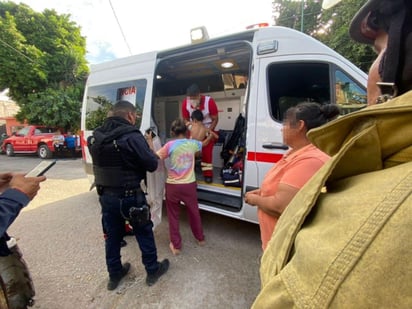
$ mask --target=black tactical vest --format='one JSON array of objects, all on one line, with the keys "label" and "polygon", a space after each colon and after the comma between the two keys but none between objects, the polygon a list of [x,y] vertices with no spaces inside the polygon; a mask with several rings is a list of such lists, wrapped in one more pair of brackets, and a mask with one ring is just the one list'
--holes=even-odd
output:
[{"label": "black tactical vest", "polygon": [[132,170],[127,166],[122,158],[121,150],[115,140],[103,144],[92,141],[89,145],[89,149],[93,160],[93,167],[95,178],[95,182],[96,186],[119,188],[139,188],[140,184],[140,180],[137,171]]}]

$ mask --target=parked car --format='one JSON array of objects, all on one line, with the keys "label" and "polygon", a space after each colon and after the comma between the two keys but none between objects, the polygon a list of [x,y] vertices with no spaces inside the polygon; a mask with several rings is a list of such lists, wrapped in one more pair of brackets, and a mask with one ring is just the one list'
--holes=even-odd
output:
[{"label": "parked car", "polygon": [[1,147],[7,156],[13,156],[17,153],[37,153],[38,156],[43,159],[51,158],[54,153],[66,151],[67,147],[65,140],[66,136],[60,128],[48,126],[30,125],[21,129],[11,136],[5,139],[4,140]]}]

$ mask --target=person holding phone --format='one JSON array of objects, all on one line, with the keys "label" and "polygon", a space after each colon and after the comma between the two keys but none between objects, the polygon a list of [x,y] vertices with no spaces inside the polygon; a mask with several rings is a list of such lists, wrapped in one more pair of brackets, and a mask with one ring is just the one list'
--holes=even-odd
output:
[{"label": "person holding phone", "polygon": [[23,308],[23,301],[25,302],[24,307],[29,306],[35,293],[29,272],[19,249],[15,239],[11,237],[7,234],[7,229],[14,221],[19,214],[22,208],[26,206],[36,195],[40,187],[40,183],[46,180],[46,176],[32,177],[28,177],[27,175],[8,172],[0,174],[0,271],[0,279],[2,287],[0,293],[3,291],[3,295],[7,300],[8,308]]},{"label": "person holding phone", "polygon": [[36,195],[40,187],[40,183],[46,180],[46,176],[32,177],[27,177],[23,174],[17,174],[9,172],[7,173],[0,174],[0,237],[4,236],[8,228],[14,221],[20,212],[22,208],[26,206]]}]

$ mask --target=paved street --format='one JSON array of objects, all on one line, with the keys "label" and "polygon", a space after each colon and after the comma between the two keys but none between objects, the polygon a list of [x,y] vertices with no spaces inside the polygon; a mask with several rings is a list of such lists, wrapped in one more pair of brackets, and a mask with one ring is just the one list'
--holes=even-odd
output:
[{"label": "paved street", "polygon": [[[198,247],[191,234],[184,211],[182,212],[181,229],[183,240],[182,254],[176,257],[170,253],[169,248],[167,217],[163,216],[163,222],[155,231],[159,259],[169,258],[171,263],[169,271],[157,284],[149,288],[144,283],[145,276],[136,242],[132,236],[126,237],[128,244],[122,251],[122,260],[131,262],[132,268],[117,290],[110,292],[106,290],[107,276],[104,259],[104,244],[101,230],[99,208],[95,191],[89,192],[90,185],[82,169],[81,160],[64,159],[59,161],[47,174],[48,180],[42,184],[42,188],[35,200],[23,211],[9,230],[10,234],[18,238],[18,242],[31,271],[36,289],[36,303],[34,308],[54,309],[91,308],[107,309],[144,308],[249,308],[259,290],[260,283],[258,274],[260,250],[259,230],[257,225],[228,218],[205,212],[201,212],[207,243],[205,247]],[[39,158],[22,156],[11,158],[0,156],[0,171],[28,171],[39,162]]]}]

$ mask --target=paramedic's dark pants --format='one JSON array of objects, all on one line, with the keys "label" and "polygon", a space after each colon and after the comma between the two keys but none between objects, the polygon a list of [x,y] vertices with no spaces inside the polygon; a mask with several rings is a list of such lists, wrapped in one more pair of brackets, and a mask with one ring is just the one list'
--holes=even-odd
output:
[{"label": "paramedic's dark pants", "polygon": [[[121,272],[122,266],[120,252],[120,243],[124,235],[125,227],[125,219],[121,213],[121,209],[125,212],[131,207],[137,205],[142,198],[139,196],[123,197],[119,197],[103,193],[99,198],[100,203],[102,207],[102,220],[107,233],[107,239],[105,240],[106,262],[108,271],[110,276],[115,276]],[[158,271],[157,253],[153,231],[152,228],[154,224],[150,221],[149,223],[143,226],[133,226],[133,231],[141,251],[142,255],[142,261],[148,274]]]}]

